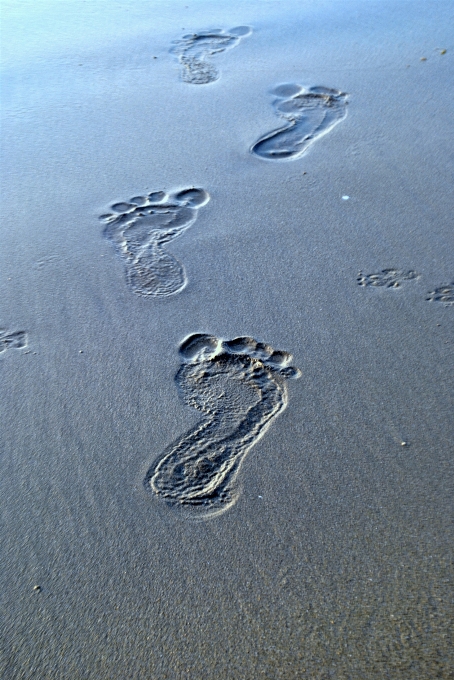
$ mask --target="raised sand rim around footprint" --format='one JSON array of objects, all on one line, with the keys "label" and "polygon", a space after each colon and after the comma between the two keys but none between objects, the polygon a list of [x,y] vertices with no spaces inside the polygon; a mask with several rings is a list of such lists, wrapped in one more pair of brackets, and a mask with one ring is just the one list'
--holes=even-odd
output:
[{"label": "raised sand rim around footprint", "polygon": [[338,90],[319,86],[306,89],[297,84],[290,83],[278,86],[271,92],[276,98],[273,104],[277,115],[287,121],[285,126],[270,132],[260,138],[251,148],[252,153],[266,160],[281,161],[295,160],[303,155],[310,145],[330,131],[336,125],[346,117],[348,95]]},{"label": "raised sand rim around footprint", "polygon": [[126,279],[129,286],[136,294],[148,297],[168,296],[180,292],[186,284],[187,279],[184,267],[176,258],[164,249],[165,245],[179,236],[191,226],[197,218],[199,208],[207,204],[210,196],[205,190],[193,187],[169,194],[163,191],[154,192],[147,195],[134,197],[123,203],[116,203],[111,206],[111,212],[99,218],[107,223],[103,234],[114,246],[124,263],[126,271]]},{"label": "raised sand rim around footprint", "polygon": [[145,477],[145,487],[170,504],[185,508],[200,516],[210,516],[223,511],[233,504],[238,496],[237,475],[246,454],[266,431],[273,420],[287,405],[287,379],[299,377],[299,371],[289,365],[292,356],[287,353],[273,350],[270,346],[248,337],[225,341],[212,336],[196,334],[184,341],[180,347],[182,364],[176,376],[176,383],[184,402],[202,412],[205,416],[198,424],[169,446],[152,466]]}]

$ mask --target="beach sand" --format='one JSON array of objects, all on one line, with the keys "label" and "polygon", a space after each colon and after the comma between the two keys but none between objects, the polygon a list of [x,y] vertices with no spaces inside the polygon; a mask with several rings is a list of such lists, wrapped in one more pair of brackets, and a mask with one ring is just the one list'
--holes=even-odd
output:
[{"label": "beach sand", "polygon": [[[453,281],[453,5],[448,0],[284,2],[103,2],[3,1],[2,184],[0,323],[2,530],[0,585],[3,612],[1,676],[6,679],[301,680],[452,678],[452,603]],[[213,427],[236,428],[250,387],[243,375],[253,366],[274,400],[249,439],[233,440],[240,452],[228,499],[211,506],[185,504],[169,466],[204,415],[187,404],[202,397],[220,404]],[[180,220],[180,192],[195,187],[207,192],[204,204],[194,209],[187,201],[181,232],[145,267],[136,241],[125,237],[111,207],[141,197],[162,190]],[[265,158],[251,151],[255,143],[289,122],[283,115],[298,104],[306,118],[290,121],[297,126],[334,110],[341,112],[332,127],[313,134],[304,153],[294,158]],[[289,363],[302,374],[291,381],[248,352],[185,356],[178,349],[191,334],[209,334],[212,345],[246,336],[294,356]],[[227,50],[193,62],[191,36],[222,28]],[[167,295],[158,292],[150,274],[157,261],[163,263]],[[144,200],[151,219],[160,220],[159,208]],[[240,25],[252,28],[248,35],[228,31]]]}]

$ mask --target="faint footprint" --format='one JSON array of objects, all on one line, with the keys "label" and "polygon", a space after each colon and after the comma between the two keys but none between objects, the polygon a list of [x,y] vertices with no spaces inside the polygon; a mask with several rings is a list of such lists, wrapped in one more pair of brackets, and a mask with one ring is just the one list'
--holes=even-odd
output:
[{"label": "faint footprint", "polygon": [[27,335],[25,331],[19,331],[11,332],[0,328],[0,353],[2,353],[9,349],[21,349],[27,346]]},{"label": "faint footprint", "polygon": [[433,291],[427,294],[426,300],[431,301],[439,302],[447,306],[454,305],[454,281],[446,285],[441,286],[437,288]]},{"label": "faint footprint", "polygon": [[113,214],[102,215],[100,219],[108,223],[103,232],[105,237],[112,242],[126,265],[126,277],[128,283],[135,293],[144,296],[168,296],[181,291],[187,282],[183,265],[173,256],[166,252],[163,246],[180,235],[196,221],[198,209],[209,201],[209,194],[203,189],[191,188],[180,191],[169,196],[165,193],[158,191],[145,196],[131,198],[129,202],[112,204]]},{"label": "faint footprint", "polygon": [[298,378],[301,372],[289,365],[292,357],[287,352],[273,350],[270,346],[247,337],[224,341],[213,336],[195,334],[186,339],[179,348],[183,361],[175,379],[181,396],[185,403],[203,412],[204,418],[190,430],[170,445],[149,470],[144,481],[146,487],[170,504],[187,508],[191,512],[206,517],[223,511],[232,505],[238,497],[236,478],[243,460],[250,449],[266,431],[273,420],[287,405],[287,378]]},{"label": "faint footprint", "polygon": [[403,281],[416,279],[420,277],[415,271],[411,270],[406,271],[388,268],[390,269],[384,269],[377,273],[364,275],[361,271],[358,273],[357,280],[358,284],[365,287],[370,286],[394,288],[399,288]]},{"label": "faint footprint", "polygon": [[193,84],[206,84],[215,81],[219,78],[219,72],[209,60],[211,56],[236,46],[242,37],[249,35],[252,31],[251,27],[241,26],[225,32],[217,29],[208,32],[186,35],[180,40],[175,41],[171,52],[177,55],[182,66],[182,78],[185,82]]},{"label": "faint footprint", "polygon": [[274,103],[276,114],[290,122],[286,126],[273,131],[260,138],[251,148],[251,152],[263,158],[270,160],[294,160],[300,157],[312,143],[328,132],[347,115],[347,94],[338,90],[321,87],[313,87],[307,90],[296,84],[283,84],[271,91],[277,98]]}]

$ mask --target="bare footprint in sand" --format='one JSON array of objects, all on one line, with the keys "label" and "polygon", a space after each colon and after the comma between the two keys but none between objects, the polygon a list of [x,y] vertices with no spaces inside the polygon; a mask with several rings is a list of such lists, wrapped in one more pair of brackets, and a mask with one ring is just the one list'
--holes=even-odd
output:
[{"label": "bare footprint in sand", "polygon": [[429,301],[438,302],[446,306],[454,306],[454,280],[452,282],[436,288],[432,291],[427,294],[426,300]]},{"label": "bare footprint in sand", "polygon": [[311,144],[331,130],[347,116],[347,94],[337,90],[324,87],[313,87],[307,90],[296,84],[283,84],[271,91],[277,98],[274,102],[276,114],[288,121],[287,125],[264,135],[251,148],[251,152],[265,159],[281,161],[294,160],[302,156]]},{"label": "bare footprint in sand", "polygon": [[174,41],[171,52],[177,55],[182,67],[182,79],[186,82],[192,84],[206,84],[216,81],[219,77],[219,72],[209,60],[214,55],[236,46],[242,38],[250,34],[252,29],[246,26],[240,26],[225,32],[219,29],[184,36],[181,40]]},{"label": "bare footprint in sand", "polygon": [[412,270],[400,270],[392,268],[388,268],[372,274],[364,274],[360,271],[357,277],[357,284],[364,287],[376,287],[399,288],[404,281],[419,279],[419,274]]},{"label": "bare footprint in sand", "polygon": [[128,202],[112,204],[113,214],[102,215],[100,219],[108,223],[103,232],[105,237],[112,242],[125,263],[127,282],[134,292],[142,296],[167,296],[180,292],[186,284],[187,279],[183,265],[172,255],[164,250],[165,244],[178,237],[195,222],[199,209],[209,201],[209,195],[204,189],[190,188],[168,195],[162,191],[132,198]]},{"label": "bare footprint in sand", "polygon": [[253,445],[263,436],[274,419],[287,405],[287,379],[299,377],[300,372],[289,364],[292,357],[287,352],[273,350],[270,346],[247,337],[226,341],[210,335],[195,334],[186,339],[179,348],[183,362],[175,378],[182,401],[205,414],[201,421],[167,448],[149,470],[144,481],[146,488],[171,505],[187,510],[192,516],[209,517],[224,511],[234,503],[238,497],[237,476],[244,458]]},{"label": "bare footprint in sand", "polygon": [[0,354],[10,349],[21,349],[27,346],[27,335],[25,331],[8,331],[4,329],[0,329]]}]

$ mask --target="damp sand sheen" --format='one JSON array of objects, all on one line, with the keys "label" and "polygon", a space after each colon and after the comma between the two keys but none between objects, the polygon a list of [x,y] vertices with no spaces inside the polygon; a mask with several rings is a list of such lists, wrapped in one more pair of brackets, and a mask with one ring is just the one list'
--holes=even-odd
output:
[{"label": "damp sand sheen", "polygon": [[225,340],[202,334],[193,334],[180,345],[181,366],[175,378],[183,402],[202,412],[203,419],[166,449],[149,470],[144,481],[146,488],[169,505],[182,509],[189,515],[202,518],[217,515],[233,505],[239,496],[238,474],[242,463],[248,452],[265,433],[273,421],[287,406],[287,380],[299,377],[300,371],[290,365],[291,355],[248,337]]}]

